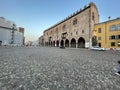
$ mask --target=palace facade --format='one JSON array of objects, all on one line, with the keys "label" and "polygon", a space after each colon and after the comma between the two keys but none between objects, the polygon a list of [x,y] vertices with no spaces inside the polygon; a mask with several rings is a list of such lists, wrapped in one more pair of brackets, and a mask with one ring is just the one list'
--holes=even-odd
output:
[{"label": "palace facade", "polygon": [[90,48],[91,46],[93,30],[94,30],[94,24],[97,24],[99,21],[99,15],[98,10],[95,4],[91,2],[88,6],[84,6],[84,8],[74,13],[63,20],[59,22],[51,27],[45,30],[41,40],[43,45],[46,46],[51,46],[55,47],[55,46],[57,47],[62,46],[66,47],[79,48]]}]

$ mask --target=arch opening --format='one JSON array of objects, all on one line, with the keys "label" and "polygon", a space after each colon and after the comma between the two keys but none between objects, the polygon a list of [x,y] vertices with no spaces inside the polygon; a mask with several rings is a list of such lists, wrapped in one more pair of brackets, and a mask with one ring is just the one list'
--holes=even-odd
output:
[{"label": "arch opening", "polygon": [[60,45],[62,47],[64,47],[64,41],[62,39]]},{"label": "arch opening", "polygon": [[53,41],[53,45],[51,46],[55,47],[55,41]]},{"label": "arch opening", "polygon": [[71,41],[71,46],[72,48],[76,48],[76,40],[73,38]]},{"label": "arch opening", "polygon": [[80,37],[78,40],[78,48],[85,48],[85,42],[84,38]]},{"label": "arch opening", "polygon": [[0,41],[0,47],[2,45],[2,41]]},{"label": "arch opening", "polygon": [[69,40],[67,38],[65,41],[65,47],[69,47]]},{"label": "arch opening", "polygon": [[52,48],[52,42],[51,40],[50,45]]},{"label": "arch opening", "polygon": [[56,44],[56,46],[59,47],[59,41],[57,39]]}]

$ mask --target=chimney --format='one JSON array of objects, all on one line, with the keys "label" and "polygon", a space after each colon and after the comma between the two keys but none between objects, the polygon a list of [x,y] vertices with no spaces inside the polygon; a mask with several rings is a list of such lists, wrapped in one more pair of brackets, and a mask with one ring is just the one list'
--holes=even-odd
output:
[{"label": "chimney", "polygon": [[20,27],[19,28],[19,32],[23,33],[24,35],[24,28]]},{"label": "chimney", "polygon": [[108,19],[109,20],[112,18],[109,16]]}]

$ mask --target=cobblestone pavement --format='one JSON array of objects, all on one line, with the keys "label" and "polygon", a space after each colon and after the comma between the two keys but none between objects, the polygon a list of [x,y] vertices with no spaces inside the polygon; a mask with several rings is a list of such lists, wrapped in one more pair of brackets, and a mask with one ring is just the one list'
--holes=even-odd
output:
[{"label": "cobblestone pavement", "polygon": [[86,49],[77,49],[67,48],[65,49],[41,47],[0,47],[0,90],[120,90],[120,77],[114,74],[113,72],[113,68],[117,65],[117,61],[120,60],[120,52],[118,51],[93,51]]}]

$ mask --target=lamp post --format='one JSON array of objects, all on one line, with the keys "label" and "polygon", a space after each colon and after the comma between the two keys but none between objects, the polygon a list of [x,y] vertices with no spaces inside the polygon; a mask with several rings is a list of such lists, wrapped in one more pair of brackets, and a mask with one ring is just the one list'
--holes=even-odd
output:
[{"label": "lamp post", "polygon": [[12,32],[11,43],[12,45],[14,42],[14,25],[13,23]]}]

